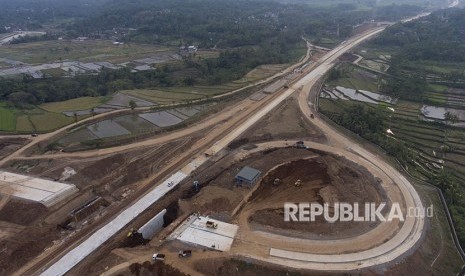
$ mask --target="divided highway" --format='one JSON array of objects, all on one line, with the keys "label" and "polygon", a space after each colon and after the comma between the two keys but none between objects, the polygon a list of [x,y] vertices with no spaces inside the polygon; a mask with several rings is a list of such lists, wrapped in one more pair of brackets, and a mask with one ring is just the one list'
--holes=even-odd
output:
[{"label": "divided highway", "polygon": [[[323,130],[330,141],[330,145],[313,145],[317,148],[324,147],[330,151],[356,153],[375,169],[381,171],[391,179],[402,193],[406,207],[422,207],[421,200],[412,185],[397,171],[381,159],[365,150],[334,130],[323,121],[317,118],[310,120],[310,114],[314,112],[311,107],[314,102],[308,100],[310,91],[317,81],[333,66],[335,61],[343,54],[358,44],[381,32],[386,27],[379,27],[348,40],[322,57],[309,73],[293,84],[290,88],[273,95],[262,103],[258,103],[248,110],[250,114],[242,119],[227,121],[225,125],[231,124],[231,131],[222,131],[217,141],[195,156],[193,160],[178,170],[172,172],[171,176],[161,183],[135,202],[116,217],[70,251],[65,254],[44,271],[41,275],[63,275],[106,242],[139,214],[155,203],[199,166],[208,160],[205,153],[214,154],[225,148],[228,144],[261,119],[296,91],[300,93],[299,98],[299,104],[306,117]],[[324,255],[312,254],[304,252],[294,252],[272,247],[270,251],[270,257],[265,258],[251,255],[244,251],[243,254],[263,261],[303,268],[331,270],[350,270],[385,262],[395,259],[410,250],[420,238],[424,228],[424,219],[413,219],[405,222],[395,236],[385,243],[366,251],[347,254]],[[14,157],[18,157],[25,150],[21,150]]]}]

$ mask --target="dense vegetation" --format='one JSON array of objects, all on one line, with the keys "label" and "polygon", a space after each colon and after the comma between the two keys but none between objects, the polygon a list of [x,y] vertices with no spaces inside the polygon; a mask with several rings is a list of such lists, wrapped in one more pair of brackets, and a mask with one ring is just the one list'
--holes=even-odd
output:
[{"label": "dense vegetation", "polygon": [[325,112],[329,117],[331,119],[338,124],[350,130],[360,136],[370,141],[379,145],[383,148],[390,154],[405,163],[410,163],[412,159],[411,157],[411,153],[406,145],[401,141],[393,139],[385,135],[386,125],[386,121],[388,121],[387,114],[381,110],[382,106],[377,109],[370,108],[365,105],[366,104],[356,103],[351,105],[346,109],[339,113],[331,113]]},{"label": "dense vegetation", "polygon": [[[143,88],[178,85],[209,84],[219,84],[239,78],[255,67],[262,64],[285,63],[291,61],[296,48],[302,48],[303,36],[314,38],[325,37],[341,39],[351,35],[353,26],[374,17],[371,9],[359,9],[351,4],[340,4],[333,7],[316,8],[303,3],[293,4],[266,1],[192,0],[134,0],[98,1],[85,6],[81,0],[76,2],[51,0],[35,2],[28,0],[22,0],[14,3],[8,2],[0,13],[5,13],[1,20],[14,22],[14,16],[28,19],[31,24],[46,22],[51,13],[54,17],[65,16],[68,10],[68,17],[83,18],[63,25],[69,37],[86,36],[93,38],[107,38],[115,35],[115,30],[124,40],[164,44],[175,46],[195,44],[203,48],[223,49],[218,59],[209,59],[187,58],[182,66],[167,67],[156,72],[131,73],[128,69],[112,72],[105,70],[98,75],[80,76],[65,79],[55,78],[36,80],[26,77],[15,79],[0,79],[0,100],[6,100],[17,106],[70,99],[85,96],[107,95],[120,89]],[[396,18],[419,11],[417,6],[377,6],[377,14],[387,15],[391,18]],[[56,39],[57,33],[39,37],[27,37],[14,40],[13,44],[45,39]],[[172,76],[174,71],[184,71],[182,79]],[[16,9],[11,15],[6,15],[6,10]]]},{"label": "dense vegetation", "polygon": [[[275,2],[253,1],[205,0],[201,1],[169,0],[160,0],[156,1],[140,0],[129,2],[119,0],[107,5],[104,12],[94,17],[74,23],[66,28],[71,36],[100,36],[102,30],[111,30],[115,28],[132,28],[137,29],[124,39],[135,41],[172,44],[176,45],[185,43],[189,44],[194,43],[202,48],[215,46],[220,48],[250,45],[255,45],[284,33],[286,37],[295,39],[303,35],[314,35],[331,32],[336,34],[337,24],[340,25],[342,38],[350,35],[351,26],[363,22],[368,16],[366,12],[346,11],[338,11],[323,9],[312,9],[306,5],[280,4]],[[347,16],[350,12],[351,16]]]},{"label": "dense vegetation", "polygon": [[[446,112],[444,122],[429,122],[421,119],[419,110],[423,104],[453,108],[465,109],[460,100],[463,96],[463,89],[453,94],[447,88],[464,88],[465,81],[463,63],[465,59],[465,9],[448,9],[435,12],[425,18],[402,24],[395,24],[365,46],[368,52],[388,54],[392,57],[387,75],[377,75],[381,92],[398,97],[403,100],[403,106],[393,106],[396,110],[393,116],[398,120],[392,125],[396,139],[387,137],[382,130],[388,128],[384,122],[389,122],[386,112],[379,114],[376,108],[371,107],[367,110],[366,104],[358,104],[338,103],[344,106],[339,112],[325,112],[332,120],[380,146],[400,161],[411,172],[415,172],[423,179],[435,185],[443,191],[454,221],[461,244],[465,246],[465,191],[464,178],[463,129],[452,126],[451,122],[458,119],[450,113]],[[341,70],[333,70],[328,76],[330,81],[344,77]],[[439,160],[445,162],[438,166],[431,166],[432,162]],[[438,91],[433,89],[439,87]]]},{"label": "dense vegetation", "polygon": [[212,85],[219,84],[238,79],[255,67],[261,64],[278,63],[284,63],[291,60],[285,48],[287,44],[278,44],[274,47],[263,45],[262,50],[251,47],[223,51],[218,58],[208,59],[200,59],[193,56],[185,58],[183,64],[173,65],[164,65],[154,70],[138,72],[133,72],[128,68],[116,70],[104,69],[96,75],[79,75],[73,78],[56,78],[36,79],[26,76],[14,79],[0,79],[0,101],[7,101],[18,107],[24,107],[49,102],[60,101],[87,96],[104,96],[119,90],[174,86],[179,85],[192,85],[197,84]]},{"label": "dense vegetation", "polygon": [[[414,65],[425,61],[434,62],[435,64],[465,62],[465,10],[461,9],[448,9],[439,11],[433,13],[428,17],[406,23],[399,23],[389,28],[370,43],[372,47],[385,49],[393,53],[392,57],[391,66],[388,72],[392,77],[385,80],[387,81],[383,86],[383,92],[403,99],[421,102],[428,102],[428,98],[425,95],[428,83],[427,78],[432,78],[431,72],[426,72],[422,67]],[[464,70],[453,70],[449,72],[444,72],[436,76],[436,81],[455,87],[464,87],[463,80],[465,79]]]},{"label": "dense vegetation", "polygon": [[456,62],[465,61],[465,10],[461,9],[447,9],[435,12],[426,18],[421,20],[417,20],[402,24],[397,24],[389,28],[373,41],[374,44],[385,47],[394,47],[399,49],[396,58],[405,61],[428,60]]},{"label": "dense vegetation", "polygon": [[68,21],[73,18],[84,18],[96,13],[103,3],[110,1],[108,0],[93,0],[91,1],[83,0],[5,0],[0,0],[0,32],[5,32],[4,26],[10,27],[13,29],[37,29],[42,27],[44,23],[49,23],[58,20],[64,20]]},{"label": "dense vegetation", "polygon": [[[202,1],[161,0],[155,1],[138,0],[136,1],[114,1],[100,7],[101,12],[95,12],[83,20],[79,20],[67,27],[69,37],[81,36],[98,37],[108,29],[138,27],[137,31],[128,33],[126,40],[182,45],[194,43],[203,47],[228,48],[223,50],[218,58],[202,59],[194,57],[186,58],[182,65],[164,67],[157,71],[132,73],[128,70],[109,71],[105,70],[97,75],[78,76],[73,78],[52,78],[36,80],[26,76],[18,79],[0,79],[0,100],[6,100],[17,106],[64,100],[85,96],[107,95],[120,89],[163,87],[176,85],[211,84],[219,84],[239,78],[255,67],[262,64],[285,63],[291,61],[294,49],[303,47],[302,35],[323,35],[336,36],[337,24],[329,11],[311,11],[303,5],[290,5],[249,1],[206,0]],[[364,17],[343,17],[340,23],[340,35],[344,37],[350,35],[351,25],[362,21]],[[26,42],[41,38],[20,38],[13,43]],[[181,80],[174,75],[184,75]],[[343,19],[348,25],[344,28]]]},{"label": "dense vegetation", "polygon": [[[360,103],[350,103],[348,100],[343,103],[332,103],[338,106],[338,112],[333,112],[322,107],[319,109],[333,121],[369,141],[378,145],[395,158],[410,172],[414,171],[419,162],[425,157],[425,153],[416,148],[412,148],[411,141],[402,139],[404,137],[397,127],[408,121],[396,123],[394,131],[396,135],[388,136],[385,132],[394,119],[402,120],[402,115],[392,118],[384,111],[382,106],[375,107]],[[442,169],[425,172],[426,180],[442,190],[452,216],[461,245],[465,245],[465,222],[464,218],[465,214],[464,199],[463,195],[465,191],[459,172],[453,167],[450,167],[449,159],[447,159],[446,164]],[[417,122],[418,126],[430,125],[429,128],[446,131],[450,131],[449,127],[438,123],[426,122]],[[447,156],[447,152],[454,153],[454,149],[447,149],[442,154],[438,148],[436,152],[444,157]],[[452,148],[455,146],[451,143],[447,143],[443,145],[448,145]],[[413,137],[419,133],[414,131]],[[417,141],[417,143],[422,143],[422,141]]]}]

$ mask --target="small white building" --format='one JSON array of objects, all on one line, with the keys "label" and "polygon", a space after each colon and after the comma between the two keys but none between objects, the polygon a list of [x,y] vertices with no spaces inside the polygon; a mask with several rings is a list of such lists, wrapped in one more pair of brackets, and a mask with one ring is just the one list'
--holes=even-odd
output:
[{"label": "small white building", "polygon": [[[169,239],[175,239],[192,244],[198,245],[219,251],[229,251],[231,247],[238,230],[238,226],[209,218],[210,217],[200,216],[194,214],[189,217],[170,235]],[[214,228],[208,225],[214,225]]]},{"label": "small white building", "polygon": [[191,53],[196,53],[198,49],[197,47],[192,45],[193,46],[188,46],[188,52]]}]

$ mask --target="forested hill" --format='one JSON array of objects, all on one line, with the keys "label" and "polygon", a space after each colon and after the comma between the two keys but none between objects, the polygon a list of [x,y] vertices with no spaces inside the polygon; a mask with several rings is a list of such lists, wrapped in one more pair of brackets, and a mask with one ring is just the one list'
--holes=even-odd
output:
[{"label": "forested hill", "polygon": [[316,35],[327,32],[335,33],[339,24],[339,33],[342,38],[350,35],[352,26],[371,19],[394,20],[419,12],[421,8],[416,6],[402,5],[392,5],[377,7],[376,10],[368,8],[359,9],[354,5],[315,7],[302,3],[282,3],[266,0],[257,1],[236,0],[137,0],[131,1],[123,0],[111,1],[103,6],[100,14],[75,23],[69,26],[68,30],[71,34],[91,37],[101,31],[116,28],[133,28],[138,30],[126,39],[134,41],[151,42],[160,43],[180,39],[194,41],[202,47],[235,47],[245,45],[253,45],[266,38],[275,36],[277,31],[293,32],[286,39],[299,37],[303,35]]},{"label": "forested hill", "polygon": [[56,20],[68,20],[75,18],[86,18],[90,16],[95,15],[99,12],[103,4],[112,0],[0,0],[0,28],[3,32],[6,31],[4,27],[10,27],[14,29],[25,29],[34,30],[42,27],[42,24]]},{"label": "forested hill", "polygon": [[402,24],[397,24],[389,28],[380,35],[373,43],[383,46],[397,47],[399,49],[397,55],[398,59],[407,60],[431,60],[440,61],[461,62],[465,61],[465,9],[448,9],[435,12],[429,16],[422,19]]},{"label": "forested hill", "polygon": [[[144,0],[130,1],[119,0],[106,5],[103,12],[99,15],[76,23],[70,26],[68,30],[76,35],[91,36],[100,30],[104,30],[116,28],[134,28],[138,30],[128,40],[159,43],[179,39],[194,42],[202,47],[234,47],[246,45],[255,45],[264,40],[276,36],[278,32],[287,32],[286,39],[298,39],[306,32],[313,34],[329,30],[335,31],[337,22],[333,11],[315,11],[304,5],[287,5],[274,2],[257,1],[203,0],[162,0],[152,1]],[[341,21],[343,26],[360,22],[365,18],[362,14]],[[347,36],[351,33],[347,30],[343,35]]]}]

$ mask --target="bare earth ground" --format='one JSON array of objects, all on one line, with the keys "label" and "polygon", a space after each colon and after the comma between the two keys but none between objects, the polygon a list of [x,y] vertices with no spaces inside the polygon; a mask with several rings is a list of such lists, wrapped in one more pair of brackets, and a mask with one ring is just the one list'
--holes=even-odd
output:
[{"label": "bare earth ground", "polygon": [[[198,248],[193,248],[189,245],[178,242],[165,243],[162,248],[156,246],[154,241],[149,245],[136,248],[126,248],[114,250],[100,265],[111,264],[116,259],[125,259],[117,264],[121,264],[119,269],[113,270],[112,265],[100,271],[107,271],[107,275],[132,275],[129,265],[135,262],[142,263],[148,260],[154,252],[162,252],[167,254],[166,264],[177,268],[187,275],[229,276],[238,275],[256,276],[265,275],[273,276],[284,275],[293,275],[297,276],[304,275],[314,276],[319,275],[333,275],[337,276],[348,275],[360,275],[364,276],[385,275],[454,275],[461,267],[460,259],[450,238],[448,229],[443,210],[439,208],[439,200],[437,194],[429,188],[419,186],[419,191],[425,199],[425,205],[434,204],[436,208],[434,217],[428,221],[428,229],[423,242],[411,255],[402,260],[381,266],[354,272],[354,274],[331,272],[297,270],[254,261],[242,257],[238,258],[227,253],[215,252]],[[175,255],[178,250],[187,248],[192,249],[194,254],[188,259],[180,259]]]},{"label": "bare earth ground", "polygon": [[[252,191],[246,187],[235,187],[233,177],[243,165],[249,165],[265,172],[279,164],[293,160],[309,157],[307,150],[289,149],[266,152],[266,154],[253,154],[246,160],[241,160],[240,155],[235,158],[227,158],[232,154],[239,151],[241,145],[252,150],[254,146],[248,141],[260,141],[273,139],[282,139],[282,135],[289,137],[308,137],[319,141],[325,137],[308,122],[309,127],[299,120],[301,116],[293,97],[265,119],[259,122],[254,128],[232,143],[232,151],[229,155],[225,153],[218,160],[198,169],[192,178],[186,181],[198,180],[204,185],[198,194],[192,188],[184,193],[179,202],[178,218],[192,211],[199,211],[226,221],[234,220],[229,211],[244,197]],[[129,265],[134,262],[141,263],[149,259],[154,252],[161,252],[166,253],[168,257],[166,263],[179,269],[186,274],[195,275],[279,275],[290,273],[290,275],[347,275],[339,273],[327,273],[307,271],[294,271],[287,268],[242,259],[238,260],[230,253],[224,253],[214,252],[175,241],[161,244],[158,239],[164,237],[167,233],[163,233],[156,237],[147,245],[134,248],[118,248],[121,257],[121,251],[131,251],[134,255],[125,255],[126,265],[119,263],[120,267],[111,273],[116,249],[104,259],[100,260],[91,274],[96,275],[108,269],[110,275],[130,275]],[[435,192],[428,190],[423,193],[434,200],[436,216],[429,222],[430,226],[423,241],[417,250],[401,261],[356,272],[361,275],[378,275],[382,273],[389,275],[447,275],[457,271],[460,267],[461,263],[448,233],[449,230]],[[192,258],[179,260],[176,254],[178,249],[194,249]],[[378,200],[381,195],[375,190],[371,192]],[[252,227],[265,227],[255,222]],[[287,229],[278,229],[274,231],[290,231]],[[353,234],[349,229],[346,233]]]},{"label": "bare earth ground", "polygon": [[[281,163],[308,157],[309,151],[293,149],[284,149],[288,154],[280,153],[276,150],[252,155],[247,161],[241,158],[230,160],[226,152],[216,160],[199,169],[197,174],[177,189],[169,194],[131,223],[131,227],[139,226],[162,209],[168,207],[170,215],[180,217],[205,205],[210,214],[224,220],[234,220],[229,210],[243,198],[251,193],[251,189],[234,187],[233,177],[243,165],[251,165],[265,172]],[[116,269],[112,275],[134,275],[134,268],[141,266],[131,264],[136,263],[142,264],[148,260],[154,252],[162,252],[167,254],[166,271],[171,271],[171,265],[186,274],[195,275],[200,274],[195,269],[209,275],[284,275],[288,269],[266,264],[252,264],[250,260],[243,262],[229,261],[231,253],[212,252],[201,248],[194,248],[193,258],[178,260],[177,250],[193,247],[176,241],[163,244],[159,241],[166,233],[154,238],[149,244],[132,248],[114,248],[124,245],[125,233],[123,232],[114,237],[113,242],[104,245],[99,256],[92,256],[73,270],[74,275],[98,275],[105,271],[112,271],[116,264],[123,265],[120,269]],[[444,220],[434,221],[430,227],[435,230],[427,232],[423,243],[417,251],[405,259],[407,263],[395,263],[360,271],[361,275],[374,275],[382,272],[409,275],[428,275],[432,271],[438,275],[448,275],[460,265],[454,252]],[[291,102],[282,105],[254,127],[246,134],[230,146],[234,153],[241,144],[253,150],[253,145],[248,144],[249,140],[256,139],[260,141],[274,139],[287,139],[279,137],[280,133],[287,133],[289,138],[304,137],[315,139],[324,139],[323,135],[310,123],[305,123],[296,104]],[[94,183],[82,194],[94,195],[95,191],[109,194],[102,194],[117,204],[117,200],[124,200],[124,194],[137,187],[137,183],[128,183],[118,175],[131,173],[123,170],[113,175],[112,171],[128,165],[129,159],[137,163],[138,155],[131,158],[123,157],[108,158],[106,166],[97,171],[85,166],[81,170],[88,169],[88,173],[102,173],[103,183]],[[62,169],[61,164],[54,164],[55,169],[48,170],[47,162],[54,163],[47,159],[35,162],[42,163],[42,168],[35,171],[27,166],[12,166],[12,170],[29,170],[35,173],[51,174],[54,178]],[[198,178],[204,186],[198,194],[188,183]],[[142,275],[154,275],[154,272],[149,272],[153,267],[146,264]],[[89,162],[89,167],[93,166],[91,159],[97,162],[103,157],[80,158]],[[303,275],[324,275],[326,273],[302,271]],[[149,155],[147,162],[157,160],[158,155]],[[15,266],[20,262],[12,257],[8,260]],[[149,147],[136,154],[142,155],[151,149]],[[172,156],[180,151],[173,151],[163,154]],[[115,176],[116,185],[109,184]],[[0,268],[10,264],[1,262]],[[206,261],[206,269],[199,267]],[[150,166],[139,164],[147,170]],[[254,132],[262,134],[254,138]],[[81,187],[87,187],[84,179]],[[276,112],[279,108],[283,112]],[[128,263],[124,267],[123,261]],[[223,258],[218,261],[214,258]],[[268,163],[261,160],[267,159]],[[62,158],[63,162],[68,158]],[[416,266],[422,266],[419,270]]]},{"label": "bare earth ground", "polygon": [[[65,202],[48,209],[39,204],[10,199],[0,211],[0,224],[9,224],[8,228],[2,229],[2,235],[0,235],[0,247],[6,249],[9,254],[1,254],[0,261],[0,274],[7,275],[14,271],[48,247],[52,246],[54,241],[62,240],[76,231],[87,229],[100,218],[142,188],[138,183],[156,173],[168,163],[176,154],[185,150],[189,142],[198,138],[188,137],[164,145],[122,153],[89,158],[70,158],[12,161],[2,168],[14,172],[52,179],[56,179],[60,177],[65,166],[69,166],[76,170],[77,174],[66,181],[75,184],[81,192]],[[58,228],[57,224],[66,224],[68,220],[68,213],[96,196],[101,196],[109,203],[108,207],[102,208],[68,230]]]},{"label": "bare earth ground", "polygon": [[[294,160],[311,157],[319,156],[307,150],[292,148],[285,149],[279,149],[266,152],[260,152],[251,154],[249,158],[238,161],[241,155],[239,150],[234,150],[213,164],[200,168],[195,179],[200,181],[203,185],[198,193],[191,189],[184,192],[179,201],[179,207],[178,216],[182,216],[195,212],[199,212],[225,220],[229,220],[233,219],[232,213],[245,196],[251,193],[252,189],[244,187],[236,187],[234,181],[234,176],[240,168],[245,165],[249,165],[259,169],[264,172],[280,164]],[[125,250],[133,252],[139,248],[140,252],[129,258],[129,260],[141,258],[146,260],[150,253],[159,251],[168,254],[172,254],[173,258],[177,258],[175,253],[186,246],[178,242],[172,242],[166,243],[160,247],[158,242],[158,238],[154,238],[150,244],[133,248],[120,248],[112,251],[118,252],[121,257],[121,250]],[[310,178],[320,175],[317,167],[316,173],[302,178],[303,182],[303,191],[296,188],[291,185],[289,191],[283,193],[283,196],[292,195],[297,190],[299,194],[305,194],[306,190],[305,186],[313,181]],[[106,270],[106,268],[114,266],[112,258],[106,257],[95,264],[91,269],[92,273],[98,274],[96,268]],[[339,164],[342,168],[346,168],[350,165],[328,156],[326,160]],[[354,167],[350,178],[357,174],[357,177],[361,177],[362,172],[352,164]],[[379,200],[380,196],[375,188],[371,192],[375,198]],[[366,183],[376,184],[375,179],[367,177]],[[209,251],[204,253],[202,248],[197,249],[203,258]],[[181,186],[188,187],[191,185],[186,185],[194,179],[189,179]],[[305,176],[303,172],[297,170],[297,177]],[[349,179],[346,175],[340,174],[341,179]],[[182,268],[182,271],[188,271],[190,266]],[[288,171],[289,175],[296,172]],[[178,261],[173,264],[178,267]],[[322,157],[320,162],[325,161]],[[370,197],[365,194],[364,198]],[[330,181],[328,176],[326,181]],[[221,254],[215,252],[212,254]],[[303,161],[295,161],[298,163]]]},{"label": "bare earth ground", "polygon": [[[55,173],[61,172],[65,163],[69,160],[80,160],[80,162],[75,162],[74,167],[82,161],[105,158],[109,156],[115,156],[115,154],[111,154],[112,149],[106,149],[102,150],[98,150],[97,153],[93,152],[85,152],[73,154],[57,154],[43,155],[37,158],[32,157],[26,158],[20,161],[13,162],[9,162],[4,165],[6,167],[10,170],[26,171],[33,172],[39,174],[55,171]],[[111,161],[107,167],[103,167],[100,169],[94,169],[96,173],[101,173],[106,172],[105,179],[112,182],[112,185],[109,185],[109,189],[104,185],[97,183],[100,186],[96,187],[93,185],[85,191],[81,191],[80,197],[88,196],[87,200],[93,196],[95,196],[95,192],[110,191],[114,188],[113,181],[114,181],[118,184],[123,179],[125,174],[131,174],[132,172],[123,170],[113,174],[113,171],[118,170],[117,166],[118,164],[122,167],[128,166],[128,164],[122,163],[121,164],[119,159],[111,160]],[[88,259],[88,261],[84,262],[76,267],[74,270],[77,273],[86,273],[94,262]],[[117,246],[119,240],[125,240],[121,238],[125,235],[119,235],[114,238],[116,244],[109,244],[99,249],[99,254],[103,252],[108,252],[116,246]],[[149,209],[145,215],[141,215],[132,225],[137,225],[139,220],[141,222],[150,218],[150,214],[153,216],[154,209]],[[122,153],[126,154],[132,150],[140,150],[135,147],[127,146],[118,147],[118,154]],[[159,207],[165,207],[173,202],[173,198],[170,196],[160,202],[160,206],[157,205],[155,209],[159,209]],[[195,134],[196,136],[192,133],[186,137],[197,137],[204,135],[204,130],[203,128],[196,130]],[[80,231],[85,231],[86,234],[90,228],[86,226],[93,223],[94,219],[90,219],[83,222],[88,224]],[[126,188],[129,188],[129,192],[137,193],[137,190],[133,191],[132,187],[119,187],[124,190],[122,190],[121,196],[127,192]],[[146,153],[145,152],[149,149],[156,143],[146,143],[144,149],[139,151]],[[55,164],[57,168],[48,168],[48,163],[53,163],[55,160],[60,160],[59,164]],[[103,194],[106,200],[110,202],[114,201],[114,195],[107,195]],[[114,212],[106,210],[108,211],[99,212],[96,217],[104,216]],[[168,157],[178,159],[176,156],[177,152],[171,152],[167,153]],[[66,205],[59,212],[62,216],[67,213],[61,211],[64,209],[73,210]],[[182,188],[181,193],[181,198],[190,197],[189,190],[185,196]],[[149,175],[150,169],[143,169],[143,174]],[[56,221],[60,218],[52,218],[49,216],[47,221]],[[200,144],[200,145],[204,142],[199,142],[194,139],[192,143],[197,145]],[[251,104],[247,102],[239,104],[239,106],[245,105],[246,107]],[[34,169],[36,165],[42,166],[42,169]],[[23,269],[29,269],[30,266],[34,266],[34,261],[29,266]],[[139,159],[141,156],[134,156],[133,160]],[[44,259],[48,260],[49,258],[46,253]],[[139,149],[143,144],[138,144],[136,143]],[[153,156],[152,160],[156,160],[158,162],[157,158]],[[183,152],[187,152],[185,148],[180,151]],[[82,181],[88,185],[89,185],[88,181]],[[46,139],[53,135],[43,137]],[[68,180],[72,181],[77,176]],[[71,166],[73,168],[73,164],[66,163]],[[80,200],[81,204],[86,200]],[[12,272],[15,268],[14,267],[10,269]],[[212,129],[207,129],[205,132],[207,132]],[[80,207],[77,204],[73,207]],[[256,105],[256,101],[251,103]],[[225,114],[223,117],[228,118]],[[92,171],[92,167],[88,170]],[[83,175],[83,179],[87,176]],[[142,180],[140,182],[148,182]],[[79,186],[79,182],[75,184]],[[81,169],[78,166],[77,170]],[[262,105],[259,102],[258,105]],[[197,146],[193,148],[199,148]],[[178,154],[180,157],[182,154]],[[177,164],[177,161],[173,163]],[[92,180],[90,177],[88,180]],[[101,180],[95,180],[101,182]],[[118,206],[116,203],[116,209]],[[40,262],[44,262],[42,259]],[[84,172],[86,169],[84,167]],[[103,255],[98,255],[101,257]],[[24,259],[24,264],[26,261]],[[79,235],[82,236],[82,233]],[[200,141],[204,141],[203,139]],[[220,126],[221,129],[221,123]]]},{"label": "bare earth ground", "polygon": [[[335,202],[358,203],[361,207],[367,202],[379,203],[384,201],[379,184],[369,173],[342,158],[336,158],[332,156],[323,156],[312,159],[299,159],[280,166],[269,172],[264,178],[248,204],[245,208],[253,210],[249,220],[256,229],[290,236],[317,239],[345,238],[358,235],[375,227],[378,223],[364,222],[350,222],[328,223],[320,216],[315,222],[284,222],[284,211],[283,206],[285,202],[313,202],[322,204],[326,203],[331,204]],[[272,182],[277,178],[281,179],[281,183],[275,187]],[[301,186],[295,188],[294,184],[297,180],[301,180]],[[360,210],[359,214],[364,217],[364,210]]]},{"label": "bare earth ground", "polygon": [[307,139],[309,138],[315,141],[324,142],[325,140],[324,134],[317,128],[305,119],[299,109],[296,96],[291,96],[282,103],[274,110],[268,114],[252,128],[246,131],[241,137],[236,140],[236,143],[241,144],[249,142],[259,142],[272,140],[295,139]]},{"label": "bare earth ground", "polygon": [[453,243],[450,237],[450,231],[445,218],[444,212],[441,208],[439,198],[436,192],[430,188],[423,186],[417,186],[418,190],[424,199],[425,206],[434,205],[434,217],[428,220],[428,226],[424,239],[417,248],[412,249],[412,254],[401,260],[372,268],[356,271],[352,274],[345,273],[313,271],[295,270],[283,267],[253,261],[243,258],[237,258],[225,255],[215,258],[204,258],[198,257],[193,267],[205,275],[216,275],[220,276],[239,275],[271,275],[337,275],[361,275],[365,276],[380,275],[387,275],[391,276],[402,275],[455,275],[460,270],[462,263]]},{"label": "bare earth ground", "polygon": [[7,137],[2,137],[4,138],[0,138],[0,159],[4,158],[4,157],[9,155],[9,154],[14,152],[30,141],[28,138]]}]

